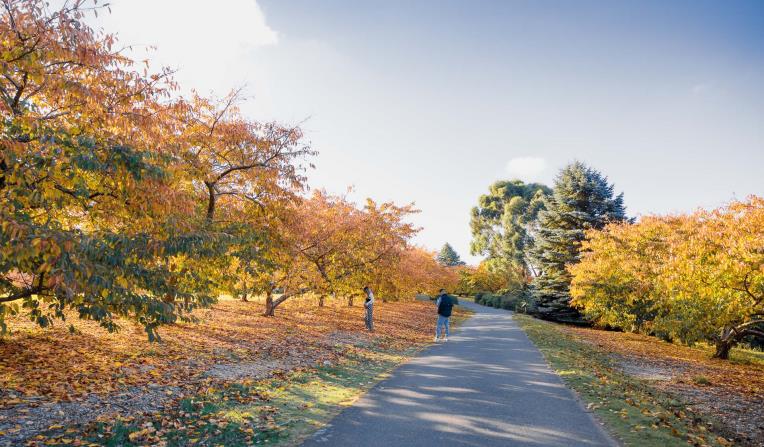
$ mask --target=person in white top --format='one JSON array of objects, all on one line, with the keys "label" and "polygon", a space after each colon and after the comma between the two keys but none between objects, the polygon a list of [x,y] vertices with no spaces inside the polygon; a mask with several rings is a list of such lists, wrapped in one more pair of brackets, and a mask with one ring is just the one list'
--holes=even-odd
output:
[{"label": "person in white top", "polygon": [[365,311],[365,321],[366,327],[370,332],[374,332],[373,323],[373,312],[374,296],[372,290],[368,286],[364,286],[363,290],[366,295],[366,298],[364,303]]}]

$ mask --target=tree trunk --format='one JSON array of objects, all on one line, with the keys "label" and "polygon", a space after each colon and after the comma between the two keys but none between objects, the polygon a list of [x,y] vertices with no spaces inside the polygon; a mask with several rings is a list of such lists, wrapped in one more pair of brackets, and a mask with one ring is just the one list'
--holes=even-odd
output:
[{"label": "tree trunk", "polygon": [[304,288],[288,293],[283,293],[279,298],[274,300],[272,295],[273,289],[268,290],[266,298],[265,310],[263,314],[265,316],[275,316],[275,310],[278,306],[289,298],[302,295],[309,291],[309,288]]},{"label": "tree trunk", "polygon": [[248,302],[249,289],[247,283],[246,285],[246,281],[242,281],[242,286],[240,292],[240,298],[242,302]]},{"label": "tree trunk", "polygon": [[736,343],[734,339],[729,339],[725,341],[718,341],[716,344],[716,349],[713,357],[718,359],[727,360],[729,356],[730,351],[734,345]]},{"label": "tree trunk", "polygon": [[731,349],[737,342],[736,333],[734,329],[729,327],[722,328],[722,330],[720,335],[716,341],[716,349],[713,357],[725,360],[729,358],[729,354]]},{"label": "tree trunk", "polygon": [[265,309],[263,315],[267,317],[274,317],[275,315],[275,307],[273,300],[272,291],[268,289],[265,304]]},{"label": "tree trunk", "polygon": [[4,189],[5,187],[6,182],[5,177],[5,173],[8,169],[7,165],[4,158],[0,160],[0,172],[3,174],[0,174],[0,190]]},{"label": "tree trunk", "polygon": [[348,307],[353,307],[353,304],[354,298],[351,294],[347,299]]},{"label": "tree trunk", "polygon": [[216,197],[215,188],[215,184],[210,182],[205,181],[205,185],[207,186],[208,190],[208,205],[207,209],[206,218],[208,222],[212,222],[214,217]]},{"label": "tree trunk", "polygon": [[325,297],[324,295],[320,295],[318,299],[318,306],[320,307],[324,307],[324,301]]},{"label": "tree trunk", "polygon": [[273,299],[272,295],[272,291],[269,291],[266,297],[266,302],[264,316],[272,317],[275,316],[275,310],[278,306],[289,298],[296,294],[284,294],[277,299]]}]

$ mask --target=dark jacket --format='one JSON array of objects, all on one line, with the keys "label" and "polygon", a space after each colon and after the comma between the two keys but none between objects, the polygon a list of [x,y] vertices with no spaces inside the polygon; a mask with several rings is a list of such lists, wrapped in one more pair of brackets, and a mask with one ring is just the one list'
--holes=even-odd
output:
[{"label": "dark jacket", "polygon": [[454,304],[454,298],[447,294],[443,294],[438,298],[437,307],[438,314],[445,317],[450,317],[451,315]]}]

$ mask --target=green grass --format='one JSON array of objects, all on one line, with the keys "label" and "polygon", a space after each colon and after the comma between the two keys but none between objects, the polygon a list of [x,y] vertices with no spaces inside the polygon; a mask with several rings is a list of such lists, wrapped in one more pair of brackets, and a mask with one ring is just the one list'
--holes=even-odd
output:
[{"label": "green grass", "polygon": [[599,351],[588,345],[577,341],[559,329],[556,324],[538,320],[526,315],[515,314],[515,319],[541,351],[549,363],[570,387],[575,390],[587,406],[624,445],[653,447],[699,445],[717,446],[730,445],[727,441],[710,432],[711,424],[689,410],[680,402],[639,380],[626,375],[616,369],[607,353]]},{"label": "green grass", "polygon": [[693,382],[698,385],[703,385],[701,386],[709,385],[711,384],[710,380],[705,376],[701,375],[696,375],[692,377]]},{"label": "green grass", "polygon": [[[746,348],[741,346],[735,346],[730,352],[729,362],[746,365],[755,365],[764,366],[764,351]],[[715,351],[715,347],[709,344],[699,343],[694,347],[701,350],[711,357]]]},{"label": "green grass", "polygon": [[[730,352],[730,361],[737,363],[748,365],[764,365],[764,351],[735,347]],[[713,347],[708,350],[712,352]]]}]

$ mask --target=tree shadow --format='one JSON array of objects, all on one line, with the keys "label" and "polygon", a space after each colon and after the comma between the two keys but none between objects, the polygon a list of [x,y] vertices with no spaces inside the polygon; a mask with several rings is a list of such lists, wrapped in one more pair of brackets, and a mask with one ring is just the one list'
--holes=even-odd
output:
[{"label": "tree shadow", "polygon": [[447,343],[437,344],[396,371],[392,378],[382,382],[333,421],[332,426],[307,441],[304,446],[330,445],[483,446],[600,446],[613,444],[558,377],[547,365],[541,354],[512,320],[508,312],[496,309],[481,308]]}]

